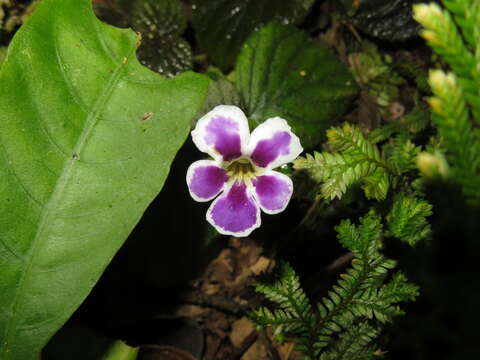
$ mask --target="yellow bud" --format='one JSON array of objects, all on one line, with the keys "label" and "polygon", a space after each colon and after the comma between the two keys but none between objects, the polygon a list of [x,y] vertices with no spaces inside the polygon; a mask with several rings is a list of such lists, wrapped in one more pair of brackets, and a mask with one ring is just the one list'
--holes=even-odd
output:
[{"label": "yellow bud", "polygon": [[421,36],[426,40],[433,45],[437,45],[441,44],[436,32],[431,30],[422,30],[420,33]]},{"label": "yellow bud", "polygon": [[445,84],[447,80],[447,75],[441,70],[431,70],[429,73],[429,80],[428,78],[431,87],[434,92],[440,92],[445,86]]},{"label": "yellow bud", "polygon": [[439,98],[433,97],[431,97],[427,99],[427,101],[434,112],[440,115],[444,115],[443,107],[443,103]]},{"label": "yellow bud", "polygon": [[329,139],[333,139],[337,137],[337,129],[334,127],[331,128],[326,131],[327,138]]},{"label": "yellow bud", "polygon": [[438,4],[434,3],[428,4],[417,4],[413,6],[414,15],[414,19],[425,27],[429,28],[434,27],[435,22],[437,22],[441,16],[443,18],[443,13],[441,8]]},{"label": "yellow bud", "polygon": [[426,152],[421,152],[417,157],[417,166],[422,174],[427,177],[432,178],[439,177],[444,178],[448,178],[449,169],[448,164],[444,156],[441,152],[437,151],[433,154]]},{"label": "yellow bud", "polygon": [[428,18],[430,10],[428,4],[424,4],[423,3],[419,4],[413,5],[414,19],[423,24]]}]

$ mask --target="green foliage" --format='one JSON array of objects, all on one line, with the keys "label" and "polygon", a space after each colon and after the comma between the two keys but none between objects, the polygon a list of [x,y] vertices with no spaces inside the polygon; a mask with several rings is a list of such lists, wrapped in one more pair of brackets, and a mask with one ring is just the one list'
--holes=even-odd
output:
[{"label": "green foliage", "polygon": [[432,213],[432,206],[425,201],[410,196],[398,195],[394,202],[391,211],[387,217],[388,230],[387,235],[395,237],[413,246],[420,240],[428,237],[431,232],[430,226],[425,218],[429,217]]},{"label": "green foliage", "polygon": [[376,45],[367,41],[362,42],[361,51],[357,53],[353,53],[349,55],[349,61],[352,72],[358,84],[365,88],[380,107],[387,107],[399,98],[399,86],[406,81],[396,73],[393,68],[393,59],[389,56],[382,56]]},{"label": "green foliage", "polygon": [[341,116],[353,99],[357,92],[355,81],[348,70],[330,51],[309,39],[306,34],[291,26],[270,24],[250,36],[243,46],[235,67],[235,76],[249,117],[258,123],[270,117],[280,116],[288,120],[294,131],[302,140],[303,148],[311,148],[319,144],[324,137],[324,132],[334,120]]},{"label": "green foliage", "polygon": [[451,68],[454,73],[447,74],[440,70],[434,70],[430,72],[429,80],[434,96],[429,102],[434,113],[433,120],[444,142],[448,160],[450,161],[452,177],[461,184],[467,197],[477,202],[480,198],[480,132],[472,123],[472,118],[480,124],[480,48],[478,44],[478,39],[480,35],[480,5],[478,1],[468,0],[445,1],[445,5],[455,16],[466,40],[464,41],[450,12],[442,9],[436,4],[420,4],[415,6],[415,18],[426,28],[422,31],[422,35],[428,43],[443,59]]},{"label": "green foliage", "polygon": [[385,125],[375,128],[369,133],[367,137],[370,142],[374,144],[385,141],[395,134],[399,134],[404,138],[408,139],[412,136],[420,132],[426,128],[430,121],[430,111],[426,110],[417,102],[414,108],[406,115]]},{"label": "green foliage", "polygon": [[100,22],[92,12],[90,0],[42,0],[29,20],[17,33],[11,43],[0,73],[0,145],[1,198],[3,207],[0,216],[0,359],[37,359],[41,348],[63,324],[89,293],[107,265],[162,187],[174,156],[188,135],[190,122],[206,96],[208,79],[189,72],[169,81],[140,65],[135,56],[139,40],[134,31],[117,29]]},{"label": "green foliage", "polygon": [[5,47],[0,46],[0,69],[2,65],[6,56],[7,50],[7,48]]},{"label": "green foliage", "polygon": [[366,139],[359,129],[351,124],[345,123],[342,127],[334,128],[327,131],[328,144],[334,153],[324,152],[320,153],[316,152],[312,155],[307,154],[305,158],[301,157],[294,162],[295,170],[306,170],[316,182],[322,182],[321,191],[322,196],[330,199],[341,198],[349,186],[357,182],[362,182],[366,198],[385,199],[389,187],[390,181],[383,159],[377,146]]},{"label": "green foliage", "polygon": [[308,349],[309,343],[309,334],[314,330],[315,322],[312,316],[312,310],[308,299],[300,284],[299,278],[291,267],[286,263],[281,263],[279,267],[279,279],[273,283],[258,283],[255,288],[257,292],[264,294],[269,300],[277,304],[277,309],[273,311],[265,307],[253,310],[249,315],[252,320],[257,324],[265,327],[270,325],[273,329],[274,335],[280,335],[286,333],[302,334],[299,338],[299,345]]},{"label": "green foliage", "polygon": [[379,329],[370,325],[368,321],[364,321],[353,325],[348,328],[344,332],[339,335],[339,340],[335,342],[329,350],[321,354],[320,360],[338,360],[355,359],[360,360],[379,359],[381,354],[377,351],[375,346],[371,344],[379,335]]},{"label": "green foliage", "polygon": [[[273,311],[267,308],[261,308],[250,313],[253,321],[262,326],[273,326],[275,334],[283,334],[292,336],[298,345],[299,350],[303,351],[310,359],[344,359],[370,359],[377,353],[371,342],[380,334],[380,327],[403,313],[398,304],[402,302],[414,300],[418,293],[418,288],[408,282],[405,276],[399,272],[394,273],[390,279],[389,274],[397,263],[381,254],[383,230],[380,217],[371,213],[361,218],[359,226],[345,219],[336,229],[340,243],[354,255],[350,268],[343,274],[330,292],[316,304],[318,313],[313,313],[305,294],[301,289],[299,280],[292,269],[286,264],[281,265],[280,279],[273,283],[264,283],[257,285],[257,291],[265,294],[267,298],[277,304],[279,308]],[[391,216],[396,221],[397,213]]]},{"label": "green foliage", "polygon": [[428,76],[427,72],[418,61],[407,56],[403,56],[395,60],[393,69],[400,74],[404,78],[412,80],[420,91],[424,93],[430,93],[430,87],[428,83]]},{"label": "green foliage", "polygon": [[109,338],[103,337],[85,328],[75,327],[67,325],[59,330],[49,342],[47,346],[43,349],[41,359],[44,360],[84,360],[88,359],[109,360],[136,360],[140,348],[134,348],[129,346],[122,341]]},{"label": "green foliage", "polygon": [[227,79],[218,69],[210,68],[208,72],[205,75],[211,79],[206,100],[202,108],[199,113],[195,118],[197,119],[205,114],[218,105],[234,105],[243,108],[241,96],[235,85],[235,83]]},{"label": "green foliage", "polygon": [[417,156],[421,150],[421,147],[417,146],[406,136],[399,135],[393,139],[383,147],[383,149],[387,163],[393,174],[397,175],[401,175],[415,169],[416,167],[416,160]]},{"label": "green foliage", "polygon": [[269,22],[274,21],[281,24],[297,24],[302,21],[313,4],[314,0],[295,0],[280,2],[273,0],[194,0],[192,5],[193,25],[196,31],[197,38],[201,46],[211,58],[215,64],[225,71],[229,69],[234,63],[244,42],[250,34]]},{"label": "green foliage", "polygon": [[188,42],[180,37],[187,27],[187,20],[184,12],[182,3],[178,0],[136,0],[133,5],[132,14],[132,28],[142,34],[142,43],[138,51],[138,56],[142,64],[143,64],[165,76],[171,77],[185,71],[193,68],[192,51]]},{"label": "green foliage", "polygon": [[[476,78],[475,57],[465,44],[459,31],[449,12],[442,10],[438,4],[432,3],[428,5],[424,4],[419,4],[414,6],[414,15],[416,20],[426,28],[420,33],[427,41],[430,46],[446,61],[461,80],[462,85],[466,85],[466,91],[474,90],[475,87],[474,82]],[[457,3],[466,0],[456,0]],[[472,93],[475,98],[479,95]]]},{"label": "green foliage", "polygon": [[423,130],[429,125],[431,117],[431,113],[426,109],[422,106],[417,101],[412,111],[403,117],[401,123],[406,129],[406,130],[412,134],[417,134]]},{"label": "green foliage", "polygon": [[130,27],[141,34],[141,42],[137,54],[138,58],[142,64],[167,77],[171,77],[193,68],[193,60],[191,46],[182,36],[187,27],[187,19],[184,7],[180,0],[114,0],[112,1],[94,1],[93,5],[96,15],[102,20],[109,24],[124,28]]},{"label": "green foliage", "polygon": [[444,0],[443,2],[446,8],[455,15],[455,19],[462,31],[462,33],[471,48],[475,49],[478,45],[478,37],[480,30],[480,4],[474,0]]},{"label": "green foliage", "polygon": [[348,17],[346,20],[359,28],[362,32],[367,34],[371,37],[391,42],[394,41],[404,41],[417,35],[419,25],[411,18],[411,5],[417,0],[363,0],[359,1],[347,0],[336,0],[335,3],[338,3],[345,11]]},{"label": "green foliage", "polygon": [[470,120],[470,114],[462,90],[453,73],[447,75],[440,70],[431,71],[430,81],[435,97],[430,99],[430,104],[434,113],[433,120],[437,126],[439,133],[442,137],[452,169],[453,177],[461,183],[467,196],[478,199],[480,198],[480,132],[478,128],[473,128]]}]

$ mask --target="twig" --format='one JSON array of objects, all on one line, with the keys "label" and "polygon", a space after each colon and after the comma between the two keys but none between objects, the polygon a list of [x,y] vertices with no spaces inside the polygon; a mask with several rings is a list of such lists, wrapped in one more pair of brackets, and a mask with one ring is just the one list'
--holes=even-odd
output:
[{"label": "twig", "polygon": [[258,334],[256,330],[252,330],[249,334],[243,341],[241,345],[238,349],[237,348],[230,358],[233,360],[240,360],[242,357],[251,346],[256,342],[258,338]]},{"label": "twig", "polygon": [[251,307],[249,306],[244,306],[240,305],[236,302],[231,299],[218,295],[210,295],[204,294],[197,292],[188,292],[190,293],[185,293],[180,296],[179,302],[185,304],[193,305],[210,308],[228,314],[233,315],[237,315],[246,311]]},{"label": "twig", "polygon": [[338,269],[343,267],[349,263],[350,263],[354,256],[352,252],[349,252],[341,256],[328,265],[326,269],[327,272],[333,272],[338,270]]}]

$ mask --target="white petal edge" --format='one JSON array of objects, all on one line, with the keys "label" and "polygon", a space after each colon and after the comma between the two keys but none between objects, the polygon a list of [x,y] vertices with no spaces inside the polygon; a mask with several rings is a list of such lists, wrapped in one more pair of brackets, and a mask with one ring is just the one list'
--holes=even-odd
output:
[{"label": "white petal edge", "polygon": [[187,186],[190,194],[193,199],[198,202],[206,202],[210,201],[219,195],[227,186],[227,182],[225,182],[221,189],[214,195],[210,197],[206,198],[200,197],[195,194],[191,191],[190,185],[193,178],[194,172],[198,167],[207,166],[213,166],[221,168],[219,162],[210,160],[200,160],[192,163],[188,168],[186,176]]},{"label": "white petal edge", "polygon": [[241,232],[233,232],[227,231],[220,227],[216,225],[211,215],[212,210],[218,201],[229,192],[230,189],[233,184],[230,184],[224,191],[223,193],[214,200],[207,211],[206,218],[209,223],[215,228],[217,232],[223,235],[226,235],[238,237],[246,237],[250,235],[253,231],[261,226],[261,214],[260,207],[258,203],[253,195],[253,187],[247,185],[247,194],[252,197],[253,201],[256,206],[256,223],[251,227]]},{"label": "white petal edge", "polygon": [[264,122],[257,126],[252,132],[250,136],[250,140],[247,147],[247,154],[250,156],[253,152],[259,141],[271,138],[275,133],[285,131],[289,133],[291,137],[288,154],[278,156],[278,157],[265,168],[269,169],[273,169],[291,162],[297,158],[303,151],[299,138],[292,132],[290,127],[285,119],[278,117],[269,118]]},{"label": "white petal edge", "polygon": [[284,211],[287,207],[290,201],[293,194],[293,182],[290,177],[286,175],[276,171],[269,170],[262,174],[262,176],[274,176],[281,179],[281,180],[286,182],[287,183],[290,190],[290,194],[289,194],[288,198],[283,207],[275,210],[270,210],[261,205],[260,199],[256,194],[256,193],[255,186],[254,188],[253,186],[254,190],[253,194],[256,200],[262,211],[266,213],[267,214],[272,215],[280,213]]},{"label": "white petal edge", "polygon": [[217,152],[212,145],[205,143],[206,127],[214,117],[219,115],[230,118],[238,124],[241,146],[241,150],[242,154],[245,154],[246,148],[250,138],[250,134],[248,120],[242,110],[236,106],[230,105],[218,105],[198,120],[194,130],[191,133],[192,139],[199,150],[209,155],[215,159],[222,161],[223,159],[222,155]]}]

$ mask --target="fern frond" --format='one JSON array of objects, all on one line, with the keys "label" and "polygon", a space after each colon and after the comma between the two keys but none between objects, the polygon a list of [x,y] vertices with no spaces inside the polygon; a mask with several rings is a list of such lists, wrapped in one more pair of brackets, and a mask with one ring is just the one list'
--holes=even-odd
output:
[{"label": "fern frond", "polygon": [[339,336],[339,340],[327,351],[320,356],[320,360],[365,360],[378,359],[378,353],[372,342],[378,337],[380,332],[379,329],[371,326],[368,322],[364,321],[356,324],[350,327],[343,333]]},{"label": "fern frond", "polygon": [[307,331],[312,324],[313,319],[311,315],[311,306],[307,297],[300,285],[299,278],[291,267],[286,263],[281,263],[280,267],[279,280],[274,283],[260,283],[256,284],[255,288],[258,293],[264,294],[266,298],[277,304],[278,309],[273,311],[263,307],[252,311],[249,315],[254,322],[262,326],[273,326],[274,333],[285,332],[291,332],[298,333],[303,331]]},{"label": "fern frond", "polygon": [[333,151],[342,151],[346,152],[350,155],[368,159],[373,162],[377,162],[381,165],[383,165],[380,153],[377,147],[369,142],[357,127],[349,123],[343,123],[341,127],[333,127],[327,130],[327,135],[328,143],[332,150]]},{"label": "fern frond", "polygon": [[370,322],[386,323],[396,316],[403,314],[397,303],[414,299],[418,294],[417,287],[409,283],[403,274],[397,273],[386,283],[389,271],[395,267],[395,261],[388,259],[379,251],[381,247],[382,227],[381,219],[372,212],[360,219],[360,225],[353,224],[348,220],[343,221],[336,228],[340,242],[355,255],[350,267],[340,278],[330,292],[317,303],[317,313],[313,312],[305,294],[300,286],[299,278],[287,264],[281,265],[280,279],[274,283],[257,285],[257,290],[277,304],[278,309],[261,308],[250,313],[250,318],[259,325],[272,326],[276,335],[288,334],[293,337],[298,345],[298,349],[306,353],[308,359],[370,359],[375,350],[370,344],[374,338],[378,336],[379,330],[371,326]]},{"label": "fern frond", "polygon": [[395,200],[391,210],[387,217],[387,222],[388,230],[387,235],[395,237],[413,246],[420,240],[427,238],[431,232],[430,224],[428,223],[426,218],[432,214],[432,207],[427,201],[403,195],[399,195]]},{"label": "fern frond", "polygon": [[475,36],[476,29],[479,25],[478,21],[480,15],[479,10],[480,10],[478,1],[474,0],[444,0],[443,2],[445,6],[449,11],[455,15],[455,19],[462,31],[463,35],[471,47],[474,48],[477,46],[478,41],[474,40],[479,38]]},{"label": "fern frond", "polygon": [[424,68],[416,61],[414,59],[407,56],[403,56],[396,60],[394,68],[400,75],[406,78],[413,80],[419,90],[425,93],[429,93],[430,89],[427,79],[427,74]]},{"label": "fern frond", "polygon": [[450,162],[455,173],[457,180],[463,185],[464,191],[468,196],[480,198],[480,133],[478,129],[474,129],[469,120],[469,113],[467,105],[464,99],[463,92],[457,81],[456,77],[453,73],[447,74],[440,70],[432,70],[430,74],[430,83],[435,97],[429,99],[429,103],[435,113],[433,119],[438,128],[439,133],[443,138],[451,160]]},{"label": "fern frond", "polygon": [[[452,17],[447,10],[442,10],[438,4],[431,3],[429,4],[420,4],[414,5],[414,16],[417,21],[426,28],[420,33],[427,41],[437,54],[441,55],[451,68],[458,78],[460,84],[464,91],[467,101],[472,108],[473,115],[477,122],[480,122],[480,96],[478,90],[478,84],[480,80],[480,73],[477,66],[477,60],[473,54],[464,43],[462,38]],[[449,1],[449,6],[460,14],[466,14],[466,4],[461,5],[464,0]],[[476,24],[469,29],[470,25],[465,28],[466,37],[475,44],[474,50],[478,46],[474,34]],[[465,21],[468,25],[473,24],[470,19]],[[474,6],[478,9],[478,4]]]},{"label": "fern frond", "polygon": [[364,182],[363,188],[367,198],[375,198],[380,200],[385,198],[389,187],[389,177],[377,146],[366,139],[359,129],[346,122],[341,128],[332,128],[327,131],[328,142],[334,153],[325,152],[319,153],[315,152],[313,156],[308,154],[305,158],[299,158],[293,164],[296,170],[306,170],[316,182],[323,182],[321,189],[322,196],[330,199],[341,198],[349,186],[357,182]]},{"label": "fern frond", "polygon": [[379,249],[381,248],[381,242],[382,224],[380,218],[372,214],[361,218],[359,226],[352,224],[350,220],[344,220],[335,228],[339,242],[347,249],[351,251],[355,256],[357,258],[364,260],[377,254]]},{"label": "fern frond", "polygon": [[369,133],[367,138],[370,143],[375,144],[385,141],[393,135],[404,130],[401,126],[395,122],[394,122],[376,128],[374,129]]},{"label": "fern frond", "polygon": [[407,136],[402,136],[400,135],[395,138],[389,143],[384,146],[383,149],[387,162],[386,162],[393,173],[397,175],[401,175],[412,170],[416,168],[416,160],[417,156],[421,150],[421,147],[417,147]]},{"label": "fern frond", "polygon": [[375,318],[382,323],[388,322],[394,317],[405,314],[396,303],[414,300],[418,293],[418,287],[409,283],[403,274],[398,271],[389,283],[379,288],[368,287],[364,292],[359,293],[351,300],[350,311],[356,314],[360,314],[369,319]]},{"label": "fern frond", "polygon": [[[426,128],[430,121],[431,115],[430,117],[430,112],[421,105],[417,103],[410,113],[402,118],[401,122],[406,128],[410,133],[415,134],[421,131]],[[428,83],[427,77],[425,80],[430,91],[430,86]]]},{"label": "fern frond", "polygon": [[375,319],[381,322],[389,321],[392,317],[403,314],[396,303],[413,299],[417,292],[416,287],[407,283],[403,274],[395,275],[387,285],[381,286],[390,270],[395,267],[395,261],[386,258],[379,251],[381,244],[382,225],[379,217],[370,214],[362,218],[359,226],[354,225],[348,220],[343,221],[336,229],[340,242],[355,255],[351,268],[346,273],[342,275],[337,284],[317,305],[320,316],[319,325],[319,333],[322,340],[315,345],[319,348],[326,347],[332,334],[350,326],[357,318]]},{"label": "fern frond", "polygon": [[382,168],[376,168],[374,172],[367,176],[363,178],[364,185],[362,187],[368,199],[374,198],[378,200],[382,200],[386,197],[390,184],[390,177],[386,171]]},{"label": "fern frond", "polygon": [[368,135],[367,139],[372,144],[376,144],[384,141],[388,139],[394,134],[407,135],[410,133],[415,134],[426,128],[430,120],[430,111],[424,110],[418,103],[410,113],[397,121],[373,129]]}]

